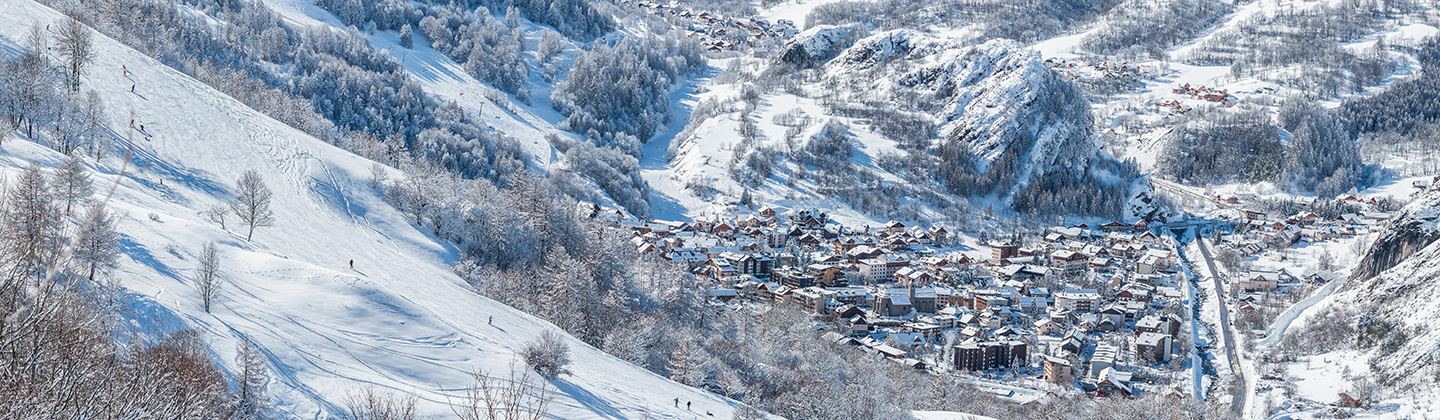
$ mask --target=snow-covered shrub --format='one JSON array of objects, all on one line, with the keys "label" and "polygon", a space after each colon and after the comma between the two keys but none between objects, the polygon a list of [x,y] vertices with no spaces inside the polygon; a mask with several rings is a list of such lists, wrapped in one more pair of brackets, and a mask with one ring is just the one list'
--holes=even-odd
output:
[{"label": "snow-covered shrub", "polygon": [[571,362],[569,355],[569,348],[560,335],[552,331],[546,330],[539,335],[536,339],[527,343],[520,353],[525,362],[543,376],[551,380],[562,374],[568,374],[568,366]]}]

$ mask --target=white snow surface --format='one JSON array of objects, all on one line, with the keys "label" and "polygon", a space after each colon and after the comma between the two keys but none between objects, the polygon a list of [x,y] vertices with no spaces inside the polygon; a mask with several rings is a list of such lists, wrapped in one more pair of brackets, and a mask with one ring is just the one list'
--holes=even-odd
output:
[{"label": "white snow surface", "polygon": [[913,411],[912,414],[917,420],[995,420],[995,418],[964,413],[941,411]]},{"label": "white snow surface", "polygon": [[[94,167],[97,186],[117,185],[108,205],[118,215],[124,257],[114,277],[126,290],[128,316],[142,335],[188,327],[200,331],[227,372],[233,372],[236,337],[247,332],[262,347],[272,374],[269,390],[278,403],[277,414],[284,418],[326,418],[336,416],[346,394],[370,386],[419,395],[423,414],[444,418],[453,416],[445,404],[470,382],[470,373],[479,368],[503,377],[514,355],[526,342],[555,326],[476,294],[447,268],[456,258],[456,250],[412,226],[368,186],[371,162],[296,131],[110,38],[96,36],[97,57],[83,87],[98,91],[111,112],[117,143],[128,136],[131,156],[128,166],[113,154]],[[733,402],[671,381],[607,355],[566,335],[572,351],[572,374],[551,382],[560,392],[550,408],[552,418],[574,419],[653,418],[694,418],[704,410],[728,419]],[[275,226],[258,228],[252,242],[232,223],[227,231],[199,215],[204,208],[230,199],[238,174],[252,169],[261,173],[274,193]],[[0,0],[0,45],[13,54],[31,24],[57,23],[63,15],[30,0]],[[218,243],[225,290],[211,313],[202,312],[199,298],[188,280],[199,248],[209,240]],[[63,157],[35,143],[10,139],[0,149],[0,168],[12,173],[32,161],[53,168]],[[695,402],[693,413],[673,407],[673,398]],[[145,133],[127,129],[132,110],[136,125],[145,124]],[[128,67],[130,76],[121,76],[120,66]]]}]

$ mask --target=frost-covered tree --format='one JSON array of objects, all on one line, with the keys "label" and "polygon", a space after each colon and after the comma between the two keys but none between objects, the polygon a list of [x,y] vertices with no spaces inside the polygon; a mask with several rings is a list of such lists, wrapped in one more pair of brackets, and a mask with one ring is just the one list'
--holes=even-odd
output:
[{"label": "frost-covered tree", "polygon": [[399,33],[399,37],[401,45],[406,48],[414,48],[413,37],[413,30],[410,24],[406,24],[401,27]]},{"label": "frost-covered tree", "polygon": [[265,355],[252,340],[249,334],[242,334],[237,345],[235,360],[237,369],[233,389],[233,400],[231,406],[233,413],[232,419],[239,420],[256,420],[265,419],[273,404],[266,392],[269,380],[269,375]]},{"label": "frost-covered tree", "polygon": [[56,51],[63,59],[68,89],[76,93],[80,92],[81,78],[84,74],[88,65],[94,58],[96,53],[92,34],[89,28],[79,21],[73,18],[66,18],[58,26],[56,33]]},{"label": "frost-covered tree", "polygon": [[520,355],[528,366],[534,369],[544,377],[554,379],[560,375],[569,373],[568,367],[571,362],[568,345],[560,335],[550,330],[545,330],[536,339],[531,341],[521,350]]},{"label": "frost-covered tree", "polygon": [[543,32],[537,48],[541,62],[546,63],[564,51],[566,47],[566,42],[562,35],[557,32],[546,29]]},{"label": "frost-covered tree", "polygon": [[81,127],[81,145],[89,147],[98,162],[103,156],[108,144],[109,129],[106,117],[106,108],[98,93],[92,89],[86,92]]},{"label": "frost-covered tree", "polygon": [[709,360],[709,354],[690,337],[683,337],[671,353],[669,364],[670,379],[692,386],[702,386],[708,378],[705,368]]},{"label": "frost-covered tree", "polygon": [[118,266],[119,248],[119,234],[115,231],[114,218],[105,207],[103,203],[96,202],[87,206],[76,235],[73,257],[85,272],[88,279],[93,280],[97,274],[105,274]]},{"label": "frost-covered tree", "polygon": [[223,281],[219,276],[219,258],[216,245],[213,241],[205,243],[197,257],[195,272],[192,280],[195,284],[196,291],[202,299],[202,307],[205,312],[209,313],[213,304],[218,300],[223,288]]},{"label": "frost-covered tree", "polygon": [[370,185],[372,189],[377,188],[388,180],[388,169],[382,164],[378,162],[374,162],[370,167],[371,178]]},{"label": "frost-covered tree", "polygon": [[274,216],[271,206],[273,193],[265,184],[259,173],[254,170],[247,170],[237,182],[237,196],[230,204],[230,209],[244,225],[248,227],[247,240],[250,240],[256,227],[265,227],[272,226],[274,222]]},{"label": "frost-covered tree", "polygon": [[1294,138],[1287,149],[1282,179],[1302,191],[1317,191],[1319,184],[1325,183],[1327,198],[1343,192],[1356,185],[1361,164],[1359,153],[1352,130],[1332,112],[1322,111],[1305,115],[1294,133]]},{"label": "frost-covered tree", "polygon": [[0,229],[0,242],[3,246],[3,253],[10,259],[16,278],[32,277],[38,282],[52,265],[62,254],[66,239],[63,235],[62,210],[54,205],[54,194],[49,181],[38,164],[32,162],[15,180],[6,191],[3,210],[0,216],[6,229]]},{"label": "frost-covered tree", "polygon": [[811,165],[817,166],[823,169],[842,165],[853,155],[855,147],[853,136],[848,125],[836,119],[826,121],[820,132],[813,136],[811,140],[801,149],[802,162]]},{"label": "frost-covered tree", "polygon": [[56,88],[55,73],[46,53],[49,47],[48,35],[39,25],[31,27],[25,43],[26,49],[17,57],[11,59],[7,57],[0,57],[0,112],[10,124],[9,128],[13,130],[24,128],[26,135],[33,138],[37,129],[44,129],[53,118],[52,108],[59,93]]},{"label": "frost-covered tree", "polygon": [[591,50],[578,54],[568,78],[557,84],[551,96],[552,106],[567,117],[561,128],[580,133],[596,132],[595,137],[609,133],[624,133],[635,137],[642,142],[648,141],[672,117],[667,87],[681,76],[691,74],[703,68],[704,62],[697,41],[672,34],[661,39],[628,37],[613,46],[597,43]]},{"label": "frost-covered tree", "polygon": [[63,162],[54,175],[54,186],[55,198],[64,205],[64,211],[66,215],[73,214],[72,209],[75,204],[84,204],[94,192],[89,173],[78,153],[71,153]]},{"label": "frost-covered tree", "polygon": [[52,125],[49,140],[50,146],[61,153],[67,155],[76,150],[84,147],[84,134],[86,123],[85,109],[82,99],[79,94],[68,92],[58,97],[51,109],[54,114],[51,119]]}]

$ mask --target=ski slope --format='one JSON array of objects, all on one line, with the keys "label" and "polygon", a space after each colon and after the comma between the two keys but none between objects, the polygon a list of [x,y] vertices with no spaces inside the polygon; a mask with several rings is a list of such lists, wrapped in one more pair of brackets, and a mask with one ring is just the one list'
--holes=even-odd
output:
[{"label": "ski slope", "polygon": [[[368,185],[371,162],[296,131],[107,37],[96,35],[96,57],[83,87],[98,91],[108,107],[117,144],[131,147],[129,163],[114,153],[93,166],[97,187],[117,186],[108,206],[118,215],[124,255],[114,277],[124,288],[127,316],[143,338],[187,327],[200,331],[227,372],[232,372],[238,334],[249,333],[262,348],[272,374],[269,389],[281,418],[329,418],[339,416],[346,394],[370,386],[419,395],[423,414],[445,419],[453,416],[445,403],[471,382],[470,373],[479,368],[503,376],[515,354],[528,340],[556,327],[471,292],[448,268],[458,255],[456,249],[414,228]],[[566,335],[572,349],[573,373],[550,383],[560,391],[549,409],[552,419],[610,419],[631,418],[690,419],[707,410],[728,419],[733,402],[665,379],[605,354]],[[238,175],[251,168],[261,173],[274,193],[275,226],[258,228],[251,242],[232,219],[226,230],[201,216],[203,209],[231,198]],[[30,25],[59,23],[61,14],[29,0],[0,0],[0,51],[16,55]],[[202,311],[199,297],[189,282],[198,250],[209,240],[218,244],[225,289],[211,314]],[[63,157],[39,144],[12,138],[0,145],[0,169],[11,175],[32,160],[53,168]],[[694,402],[694,413],[668,406],[674,398]],[[137,126],[144,124],[144,133],[127,128],[132,114]],[[122,64],[131,72],[122,77]]]}]

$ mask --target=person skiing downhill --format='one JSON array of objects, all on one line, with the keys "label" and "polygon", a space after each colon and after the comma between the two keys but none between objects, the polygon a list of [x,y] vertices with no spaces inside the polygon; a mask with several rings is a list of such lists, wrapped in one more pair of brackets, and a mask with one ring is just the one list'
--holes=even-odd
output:
[{"label": "person skiing downhill", "polygon": [[675,406],[676,407],[678,408],[678,402],[679,400],[677,396],[674,400]]},{"label": "person skiing downhill", "polygon": [[488,322],[486,322],[490,325],[493,325],[493,316],[489,316]]},{"label": "person skiing downhill", "polygon": [[354,261],[352,258],[349,262],[350,269],[354,270]]}]

